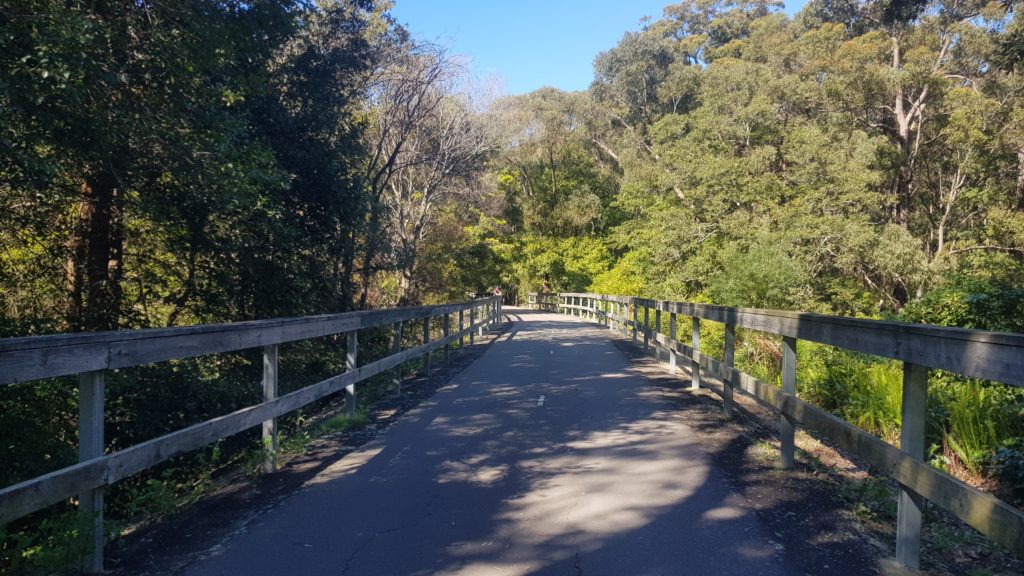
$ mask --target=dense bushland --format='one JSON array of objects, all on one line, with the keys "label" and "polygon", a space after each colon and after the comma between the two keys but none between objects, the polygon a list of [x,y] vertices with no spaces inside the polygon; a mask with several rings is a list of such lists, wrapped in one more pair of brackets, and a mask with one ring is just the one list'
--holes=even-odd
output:
[{"label": "dense bushland", "polygon": [[[492,85],[471,81],[462,61],[442,48],[411,37],[378,0],[89,2],[8,0],[0,10],[0,336],[169,326],[345,311],[368,307],[458,299],[500,284],[511,298],[531,290],[590,291],[1021,332],[1024,325],[1024,31],[1016,2],[813,0],[792,18],[774,1],[689,0],[676,4],[596,58],[591,88],[572,94],[549,88],[503,98]],[[110,375],[106,436],[113,450],[257,401],[259,358],[243,353],[139,367]],[[1018,502],[1024,493],[1024,395],[1017,389],[935,373],[930,380],[929,457],[934,464]],[[76,382],[66,379],[0,387],[0,484],[9,484],[75,462],[77,441]],[[888,362],[802,342],[799,351],[799,394],[890,441],[899,438],[900,367]],[[108,500],[113,532],[204,494],[220,470],[259,462],[256,433],[231,439],[113,487]],[[75,565],[78,519],[70,502],[9,525],[0,539],[0,567],[24,570]],[[328,339],[283,348],[281,372],[285,389],[314,382],[343,366],[343,342]],[[779,346],[773,338],[741,331],[737,354],[739,366],[770,383],[778,378]],[[309,433],[306,410],[283,424],[297,443]],[[361,355],[384,355],[387,337],[361,335]],[[707,352],[722,350],[722,328],[706,326]]]},{"label": "dense bushland", "polygon": [[[780,3],[695,0],[666,6],[663,17],[646,23],[596,59],[594,80],[588,92],[570,94],[547,88],[499,102],[494,113],[515,119],[518,135],[493,163],[515,258],[504,274],[522,290],[590,291],[741,306],[787,309],[1019,332],[1024,318],[1024,138],[1020,68],[1021,26],[1016,3],[956,2],[811,2],[792,19],[780,13]],[[1024,476],[1024,390],[934,372],[930,379],[929,458],[936,465],[1020,503]],[[898,443],[901,369],[897,364],[801,342],[799,353],[799,394],[891,442]],[[740,331],[737,363],[768,382],[779,379],[779,343],[771,337]],[[707,350],[722,350],[721,327],[706,327]]]}]

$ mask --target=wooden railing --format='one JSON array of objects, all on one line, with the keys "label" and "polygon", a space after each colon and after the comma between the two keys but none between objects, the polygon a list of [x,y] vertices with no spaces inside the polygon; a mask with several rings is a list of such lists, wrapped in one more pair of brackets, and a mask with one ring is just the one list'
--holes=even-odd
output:
[{"label": "wooden railing", "polygon": [[[1024,335],[770,310],[748,309],[585,293],[558,293],[559,311],[606,325],[634,343],[642,336],[644,352],[652,350],[660,361],[666,353],[670,371],[675,373],[681,359],[689,363],[693,388],[700,387],[701,371],[722,381],[723,412],[731,417],[735,388],[781,412],[781,464],[785,469],[794,465],[794,432],[797,425],[810,427],[879,472],[894,478],[900,485],[898,500],[896,558],[900,564],[916,569],[919,565],[923,507],[926,500],[949,512],[1018,555],[1024,555],[1024,512],[923,462],[928,373],[930,368],[1024,387]],[[903,362],[902,419],[899,449],[796,396],[796,342],[801,339]],[[734,365],[736,327],[782,336],[781,390],[736,369]],[[725,346],[722,360],[700,353],[701,320],[725,324]],[[677,340],[677,316],[691,317],[691,345],[683,344]],[[668,315],[667,331],[663,324],[663,312]]]},{"label": "wooden railing", "polygon": [[[101,572],[103,561],[103,487],[171,458],[260,425],[268,455],[263,467],[270,472],[277,468],[277,417],[344,389],[348,413],[355,414],[358,383],[421,356],[428,370],[431,352],[444,348],[447,357],[453,342],[474,341],[475,335],[498,323],[502,310],[500,296],[453,304],[353,312],[330,315],[190,327],[0,339],[0,385],[71,375],[79,375],[79,463],[20,483],[0,489],[0,525],[78,494],[79,508],[95,518],[90,532],[85,570]],[[263,348],[263,402],[114,452],[104,453],[104,373],[109,370],[235,351]],[[278,396],[278,348],[281,344],[346,333],[346,372],[283,395]],[[373,362],[358,366],[358,330],[387,326],[393,329],[392,354]],[[407,350],[401,350],[403,322],[422,321],[423,344]],[[430,341],[430,321],[443,317],[443,338]],[[451,332],[452,315],[458,315],[458,330]]]},{"label": "wooden railing", "polygon": [[559,304],[559,295],[556,293],[546,293],[528,292],[527,307],[530,309],[541,310],[553,312],[557,312]]}]

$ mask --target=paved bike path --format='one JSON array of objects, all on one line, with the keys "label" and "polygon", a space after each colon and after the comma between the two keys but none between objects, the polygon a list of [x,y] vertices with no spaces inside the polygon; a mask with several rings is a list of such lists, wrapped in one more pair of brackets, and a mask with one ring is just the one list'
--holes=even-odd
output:
[{"label": "paved bike path", "polygon": [[514,321],[511,330],[436,395],[369,444],[339,460],[283,502],[256,518],[246,529],[183,570],[187,575],[526,575],[606,575],[795,574],[749,507],[733,490],[659,392],[643,376],[631,370],[629,360],[610,342],[608,330],[559,315],[506,309]]}]

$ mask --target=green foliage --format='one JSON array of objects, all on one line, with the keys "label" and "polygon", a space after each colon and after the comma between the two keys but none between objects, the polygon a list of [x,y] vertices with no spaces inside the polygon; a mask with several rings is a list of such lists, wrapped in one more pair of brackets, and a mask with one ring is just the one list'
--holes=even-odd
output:
[{"label": "green foliage", "polygon": [[77,460],[77,403],[74,393],[75,385],[73,379],[63,378],[52,380],[0,387],[0,435],[5,438],[18,440],[0,443],[0,458],[8,464],[0,468],[0,485],[7,486],[46,473]]},{"label": "green foliage", "polygon": [[[571,94],[549,88],[500,100],[478,119],[506,138],[504,147],[473,156],[490,174],[470,170],[432,199],[413,250],[383,223],[397,220],[373,178],[372,113],[385,57],[411,49],[408,34],[385,14],[386,2],[336,1],[68,3],[55,0],[13,0],[0,25],[0,336],[218,322],[343,311],[356,306],[454,300],[501,285],[507,291],[589,291],[901,320],[1024,333],[1024,198],[1019,184],[1024,131],[1020,65],[1020,17],[994,5],[952,18],[949,12],[978,6],[937,4],[934,11],[813,1],[791,20],[774,1],[685,0],[597,57],[591,89]],[[246,353],[140,367],[110,374],[108,447],[121,448],[258,401],[259,357]],[[928,435],[935,461],[1020,488],[1024,391],[932,373]],[[0,437],[21,439],[0,445],[2,486],[75,462],[77,409],[73,380],[0,387]],[[801,342],[798,380],[801,396],[894,443],[899,427],[901,373],[893,363]],[[214,470],[240,459],[261,460],[256,434],[245,434],[122,483],[109,494],[112,514],[120,520],[169,511],[207,490]],[[67,567],[78,520],[58,506],[4,537],[4,562],[20,570]],[[325,339],[282,348],[283,391],[296,389],[342,370],[341,342]],[[778,340],[740,331],[736,363],[767,382],[778,379]],[[867,484],[851,488],[850,497],[867,514],[888,514],[889,494]],[[360,355],[379,358],[389,349],[386,334],[366,333]],[[725,343],[722,325],[704,323],[703,348],[715,356]],[[298,415],[281,423],[298,445],[317,433]],[[900,26],[901,63],[893,64],[893,37],[881,23]],[[341,419],[323,429],[341,429],[356,423]],[[382,379],[368,387],[371,396],[388,386]],[[423,190],[410,189],[411,201],[426,199]],[[411,278],[395,276],[411,260]]]},{"label": "green foliage", "polygon": [[1004,489],[1007,494],[1015,496],[1018,504],[1024,491],[1024,443],[1019,440],[1005,443],[1009,445],[998,448],[992,457],[989,472],[999,483]]},{"label": "green foliage", "polygon": [[907,306],[900,315],[901,319],[914,322],[988,330],[1011,332],[1024,332],[1024,290],[1019,283],[1011,281],[1007,278],[988,278],[956,274],[939,287]]},{"label": "green foliage", "polygon": [[[1013,464],[1013,447],[1024,440],[1024,390],[939,372],[931,376],[931,394],[935,406],[930,410],[940,438],[932,439],[937,445],[946,447],[946,453],[937,460],[944,466],[962,466],[975,476],[990,475],[1011,487],[1020,485]],[[908,321],[998,331],[1024,332],[1024,292],[1017,281],[1021,273],[1020,264],[1004,261],[1004,267],[988,272],[975,266],[952,275],[944,284],[906,307],[899,317]],[[996,460],[1000,453],[1005,460]]]},{"label": "green foliage", "polygon": [[319,425],[319,432],[322,434],[332,434],[346,431],[346,430],[366,424],[369,420],[369,415],[365,408],[362,408],[357,411],[356,416],[338,415],[324,422]]},{"label": "green foliage", "polygon": [[[71,510],[44,517],[32,529],[10,532],[0,529],[0,567],[5,573],[26,575],[61,574],[78,572],[80,568],[80,559],[87,551],[84,547],[86,542],[80,535],[91,530],[94,516]],[[106,538],[111,538],[114,534],[107,533]]]},{"label": "green foliage", "polygon": [[784,248],[760,242],[742,253],[733,247],[726,248],[721,255],[721,271],[708,283],[708,294],[711,301],[722,305],[774,309],[794,308],[800,292],[808,279],[800,263],[789,256]]},{"label": "green foliage", "polygon": [[603,239],[591,237],[548,238],[536,236],[523,237],[516,249],[514,261],[512,265],[518,285],[533,291],[582,291],[588,288],[594,279],[611,268],[612,258]]},{"label": "green foliage", "polygon": [[514,261],[516,250],[513,238],[508,238],[504,230],[505,220],[490,216],[478,209],[465,210],[465,206],[451,204],[440,209],[434,225],[434,232],[424,240],[417,268],[417,289],[421,300],[450,302],[465,299],[468,293],[487,293],[495,286],[507,287],[516,285],[509,265]]},{"label": "green foliage", "polygon": [[890,522],[896,519],[896,500],[894,491],[889,487],[887,481],[882,478],[868,476],[860,480],[845,481],[840,487],[840,496],[852,510],[855,515],[864,520],[881,520]]},{"label": "green foliage", "polygon": [[[940,372],[930,378],[930,415],[939,437],[931,439],[936,445],[947,448],[948,452],[940,460],[945,466],[956,465],[964,467],[977,477],[994,473],[989,467],[1000,448],[1014,449],[1024,438],[1024,391],[999,384],[980,382]],[[948,462],[951,457],[957,462]],[[1012,485],[1013,481],[1011,472],[1010,479]]]},{"label": "green foliage", "polygon": [[798,353],[798,390],[801,397],[894,444],[898,444],[901,416],[902,384],[902,370],[899,363],[810,343],[801,343]]},{"label": "green foliage", "polygon": [[628,253],[618,260],[612,268],[595,276],[586,291],[604,294],[619,295],[633,295],[650,293],[643,279],[644,268],[646,263],[640,252],[634,251]]}]

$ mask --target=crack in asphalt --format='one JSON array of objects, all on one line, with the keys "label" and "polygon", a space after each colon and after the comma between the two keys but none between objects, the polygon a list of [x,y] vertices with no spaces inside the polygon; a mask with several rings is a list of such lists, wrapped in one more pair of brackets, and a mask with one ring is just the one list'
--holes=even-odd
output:
[{"label": "crack in asphalt", "polygon": [[362,544],[356,548],[355,548],[346,561],[341,573],[340,571],[340,576],[346,576],[356,556],[370,545],[378,536],[395,532],[406,528],[410,526],[410,524],[405,524],[395,527],[378,531],[373,534]]},{"label": "crack in asphalt", "polygon": [[414,521],[405,523],[391,528],[380,530],[375,532],[364,542],[356,548],[352,552],[347,559],[341,571],[339,576],[346,576],[355,558],[364,550],[379,536],[392,533],[417,526],[425,520],[433,515],[431,508],[435,504],[439,497],[439,492],[435,489],[425,504],[423,513]]}]

